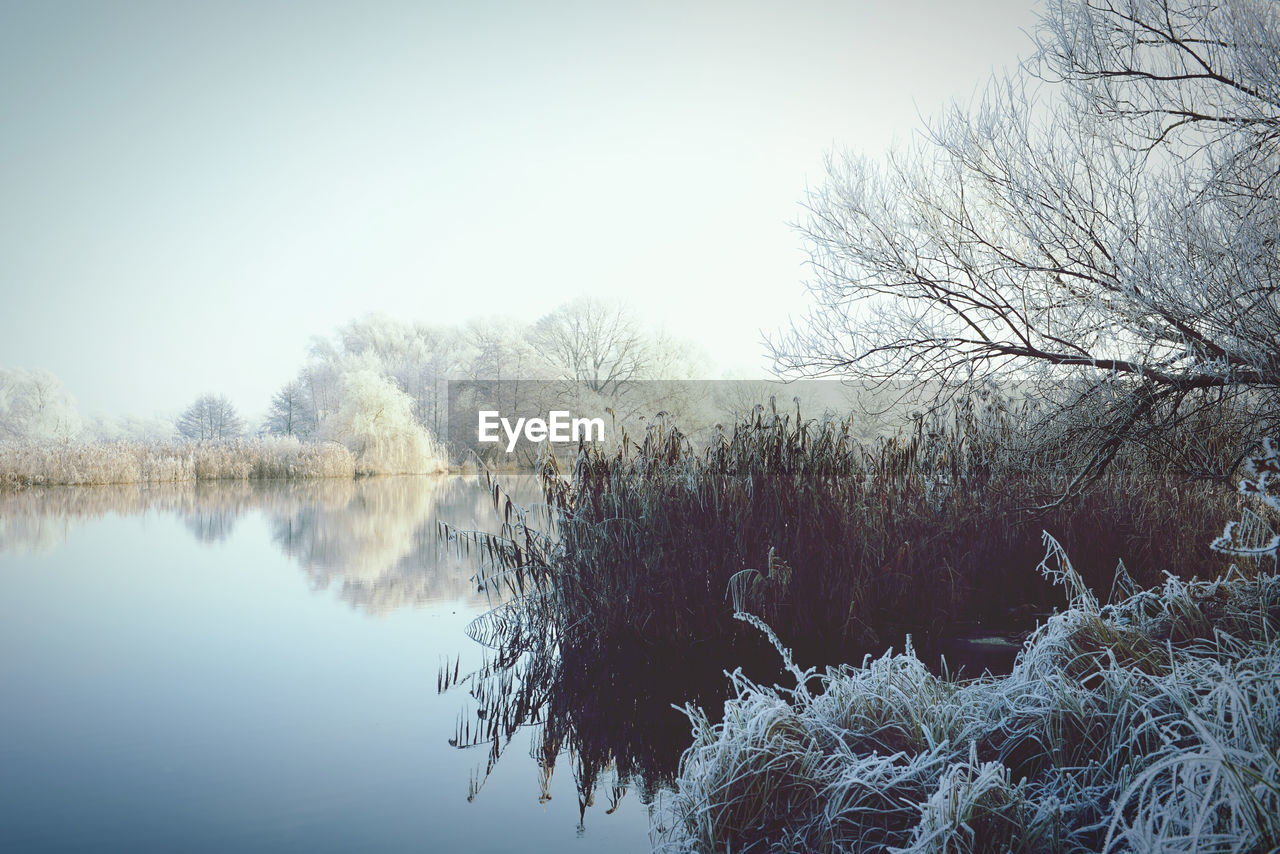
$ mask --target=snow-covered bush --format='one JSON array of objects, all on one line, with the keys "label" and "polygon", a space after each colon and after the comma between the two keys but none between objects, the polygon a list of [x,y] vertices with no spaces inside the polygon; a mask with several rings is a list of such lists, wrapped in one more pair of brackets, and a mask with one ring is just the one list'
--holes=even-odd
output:
[{"label": "snow-covered bush", "polygon": [[355,457],[357,469],[362,474],[440,473],[447,470],[447,459],[433,438],[415,419],[412,399],[389,380],[370,368],[354,368],[342,374],[340,402],[337,412],[327,418],[321,426],[322,437],[345,445]]},{"label": "snow-covered bush", "polygon": [[[723,721],[713,725],[701,710],[689,708],[695,740],[682,759],[676,790],[663,803],[657,830],[664,851],[890,852],[1267,851],[1280,841],[1280,577],[1232,575],[1212,582],[1184,582],[1170,576],[1163,587],[1106,607],[1079,591],[1070,609],[1054,616],[1028,640],[1010,676],[956,683],[931,674],[911,651],[815,674],[797,674],[798,688],[765,687],[733,674],[736,697],[726,703]],[[1061,577],[1070,581],[1075,572],[1057,549]]]},{"label": "snow-covered bush", "polygon": [[0,441],[60,441],[72,439],[80,432],[81,422],[74,399],[62,387],[57,377],[45,370],[0,369]]},{"label": "snow-covered bush", "polygon": [[1273,436],[1263,440],[1261,454],[1245,461],[1246,477],[1240,482],[1239,491],[1251,501],[1258,510],[1248,507],[1243,508],[1241,519],[1229,522],[1220,536],[1209,545],[1216,551],[1230,555],[1260,558],[1271,557],[1273,569],[1280,549],[1280,535],[1276,531],[1276,523],[1280,521],[1280,444]]}]

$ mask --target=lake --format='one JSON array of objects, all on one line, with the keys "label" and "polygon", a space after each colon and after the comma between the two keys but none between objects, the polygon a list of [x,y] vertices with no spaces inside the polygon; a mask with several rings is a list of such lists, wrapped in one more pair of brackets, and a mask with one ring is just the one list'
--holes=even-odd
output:
[{"label": "lake", "polygon": [[[490,748],[451,746],[460,725],[478,723],[465,685],[439,693],[441,668],[456,668],[461,676],[482,666],[486,650],[466,636],[467,625],[491,606],[470,579],[475,567],[438,547],[437,523],[497,530],[488,492],[459,477],[251,484],[232,483],[52,488],[0,497],[0,851],[519,851],[648,852],[648,794],[604,766],[596,804],[583,808],[575,781],[582,763],[565,754],[551,772],[537,726],[520,727],[489,772]],[[668,707],[660,712],[668,743],[688,732],[687,722]],[[514,497],[536,501],[537,485],[528,478],[513,481]],[[673,763],[682,745],[664,743],[665,762]]]}]

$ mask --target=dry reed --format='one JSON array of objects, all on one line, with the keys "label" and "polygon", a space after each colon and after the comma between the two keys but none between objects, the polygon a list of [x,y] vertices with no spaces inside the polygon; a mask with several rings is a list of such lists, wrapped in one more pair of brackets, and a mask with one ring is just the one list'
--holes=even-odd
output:
[{"label": "dry reed", "polygon": [[1040,528],[1052,530],[1072,549],[1087,584],[1106,589],[1118,560],[1142,586],[1158,582],[1164,572],[1213,578],[1228,566],[1202,547],[1236,506],[1235,498],[1212,483],[1192,483],[1148,463],[1122,462],[1068,501],[1048,503],[1065,479],[1062,462],[1021,454],[1020,415],[999,404],[964,404],[946,421],[919,422],[913,435],[862,445],[850,420],[807,421],[761,408],[699,453],[674,427],[660,423],[649,429],[642,442],[611,453],[584,447],[567,481],[548,471],[548,502],[559,511],[555,543],[543,554],[522,550],[526,570],[537,563],[567,609],[566,621],[586,623],[600,636],[686,642],[735,634],[729,602],[736,594],[796,644],[797,655],[807,660],[844,661],[880,651],[912,632],[924,651],[961,622],[1001,623],[1017,611],[1048,610],[1053,596],[1047,585],[1024,571],[1038,557]]},{"label": "dry reed", "polygon": [[157,444],[122,442],[110,443],[0,444],[0,489],[12,490],[35,486],[119,484],[128,483],[172,483],[188,481],[354,477],[356,470],[352,455],[344,446],[332,442],[304,443],[290,438],[237,441],[222,443]]}]

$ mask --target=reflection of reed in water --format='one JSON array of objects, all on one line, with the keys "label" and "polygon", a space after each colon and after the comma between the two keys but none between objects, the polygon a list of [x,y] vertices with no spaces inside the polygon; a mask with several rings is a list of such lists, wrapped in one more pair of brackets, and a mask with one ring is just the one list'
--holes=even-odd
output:
[{"label": "reflection of reed in water", "polygon": [[133,516],[149,513],[177,516],[199,541],[207,543],[225,540],[245,513],[262,512],[270,522],[273,542],[300,565],[316,590],[337,587],[340,598],[374,614],[421,602],[477,597],[469,571],[437,546],[437,522],[446,522],[459,528],[473,528],[492,518],[486,493],[459,477],[408,477],[349,480],[190,482],[82,487],[38,488],[0,495],[0,551],[44,551],[58,546],[81,521],[110,515]]},{"label": "reflection of reed in water", "polygon": [[[758,675],[776,675],[776,655],[752,636],[712,638],[693,645],[656,641],[637,632],[603,635],[572,609],[574,590],[554,584],[543,562],[552,547],[554,525],[521,516],[520,501],[509,500],[501,485],[490,483],[490,495],[503,524],[494,536],[453,536],[454,545],[479,565],[478,576],[488,588],[506,592],[510,598],[473,620],[467,634],[487,649],[481,667],[463,674],[456,663],[447,664],[438,674],[438,692],[462,688],[469,695],[449,744],[483,753],[468,785],[467,800],[474,799],[518,733],[530,735],[530,754],[539,767],[539,800],[551,799],[551,783],[557,764],[569,761],[579,800],[580,822],[600,791],[607,793],[606,814],[613,811],[630,786],[638,788],[642,803],[651,803],[658,789],[673,782],[681,753],[689,739],[689,719],[675,708],[690,703],[704,708],[717,709],[728,695],[724,671],[728,662],[749,665]],[[513,548],[525,552],[518,561],[512,560]]]},{"label": "reflection of reed in water", "polygon": [[689,703],[705,709],[718,709],[729,694],[723,672],[727,662],[759,657],[727,639],[693,648],[662,647],[638,638],[602,644],[584,630],[559,631],[550,614],[529,601],[520,600],[497,621],[487,616],[475,622],[468,633],[488,647],[483,665],[472,673],[459,673],[455,664],[444,667],[437,678],[440,693],[459,687],[469,695],[449,743],[455,747],[484,753],[466,789],[468,801],[477,798],[487,779],[518,734],[528,733],[530,755],[538,765],[539,801],[550,800],[552,779],[558,764],[569,763],[578,799],[580,824],[600,793],[606,798],[605,814],[611,813],[629,789],[635,787],[643,804],[651,804],[659,789],[673,784],[682,752],[689,742],[689,720],[677,708]]}]

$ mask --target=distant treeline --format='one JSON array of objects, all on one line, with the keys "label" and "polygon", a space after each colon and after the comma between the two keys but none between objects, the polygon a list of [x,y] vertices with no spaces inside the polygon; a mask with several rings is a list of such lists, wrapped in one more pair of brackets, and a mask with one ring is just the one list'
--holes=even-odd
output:
[{"label": "distant treeline", "polygon": [[[585,299],[564,305],[531,324],[508,320],[473,321],[456,325],[412,324],[374,316],[350,322],[328,338],[314,338],[302,369],[274,395],[264,416],[247,421],[223,394],[203,393],[174,418],[85,418],[55,375],[43,370],[0,369],[0,442],[26,449],[6,451],[6,458],[42,459],[40,466],[27,465],[22,476],[44,482],[112,482],[125,479],[171,478],[169,460],[183,455],[157,451],[157,463],[129,462],[153,454],[143,446],[177,440],[218,444],[251,438],[279,437],[342,444],[355,459],[355,469],[376,472],[434,471],[444,454],[436,443],[445,426],[448,381],[466,379],[569,380],[610,399],[638,380],[660,378],[689,379],[702,365],[692,345],[643,328],[635,316],[621,304]],[[97,443],[96,448],[31,450],[36,446],[70,442]],[[122,440],[140,444],[123,455],[102,445]],[[259,469],[278,471],[269,453]]]}]

